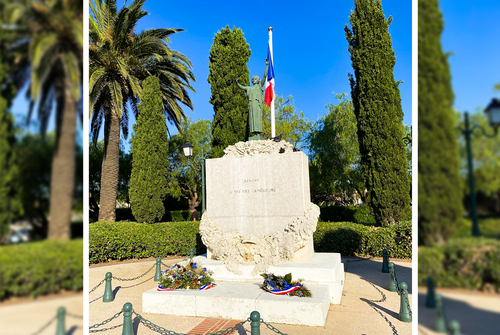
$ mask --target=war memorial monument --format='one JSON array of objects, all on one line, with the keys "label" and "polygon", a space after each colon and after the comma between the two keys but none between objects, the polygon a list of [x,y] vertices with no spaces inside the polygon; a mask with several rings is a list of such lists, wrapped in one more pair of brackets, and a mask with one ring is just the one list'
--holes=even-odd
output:
[{"label": "war memorial monument", "polygon": [[[344,271],[339,253],[314,253],[313,238],[320,212],[319,207],[310,201],[308,158],[302,151],[294,151],[293,145],[283,140],[262,139],[262,106],[263,85],[268,69],[267,59],[264,78],[252,77],[253,86],[243,86],[236,82],[239,87],[244,90],[249,101],[249,116],[250,136],[246,142],[239,142],[225,149],[223,158],[206,159],[206,210],[201,217],[200,234],[207,251],[207,255],[195,256],[193,260],[212,271],[216,286],[206,291],[186,290],[159,292],[155,288],[143,293],[143,312],[148,313],[223,318],[245,320],[251,311],[259,311],[262,318],[270,322],[316,326],[324,326],[330,304],[340,304],[344,282]],[[258,287],[262,282],[261,273],[272,273],[278,275],[292,274],[295,279],[302,278],[313,297],[301,297],[269,294]]]}]

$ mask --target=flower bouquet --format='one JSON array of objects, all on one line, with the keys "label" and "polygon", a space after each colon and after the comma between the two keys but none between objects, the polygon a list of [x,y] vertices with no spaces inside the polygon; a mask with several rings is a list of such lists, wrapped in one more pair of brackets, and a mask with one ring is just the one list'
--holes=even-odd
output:
[{"label": "flower bouquet", "polygon": [[211,288],[215,285],[212,278],[210,276],[212,273],[192,260],[190,259],[170,266],[170,268],[164,271],[157,289],[159,291],[171,291],[183,289],[206,290]]},{"label": "flower bouquet", "polygon": [[270,273],[268,274],[264,273],[260,275],[265,279],[263,283],[260,287],[264,290],[273,294],[278,295],[285,295],[303,297],[311,297],[312,295],[310,291],[302,284],[303,279],[299,279],[293,282],[291,273],[284,276],[280,276]]}]

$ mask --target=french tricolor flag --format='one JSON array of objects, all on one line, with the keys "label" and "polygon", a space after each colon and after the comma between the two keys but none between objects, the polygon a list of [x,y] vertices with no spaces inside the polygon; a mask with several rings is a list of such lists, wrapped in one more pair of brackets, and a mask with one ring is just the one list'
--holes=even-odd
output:
[{"label": "french tricolor flag", "polygon": [[274,94],[274,87],[275,83],[274,76],[273,59],[272,48],[272,39],[271,35],[270,35],[267,53],[267,58],[269,61],[269,65],[267,77],[265,83],[265,100],[266,104],[270,107],[273,100]]}]

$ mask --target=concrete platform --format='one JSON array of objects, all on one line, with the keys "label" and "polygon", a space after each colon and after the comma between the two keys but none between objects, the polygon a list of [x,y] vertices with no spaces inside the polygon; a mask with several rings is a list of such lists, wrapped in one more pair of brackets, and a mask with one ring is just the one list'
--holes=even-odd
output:
[{"label": "concrete platform", "polygon": [[[341,300],[344,283],[344,267],[341,261],[341,255],[338,253],[314,253],[313,257],[309,261],[295,262],[288,262],[278,265],[270,266],[268,272],[278,275],[284,275],[291,273],[294,280],[299,279],[303,279],[305,284],[308,288],[312,285],[318,284],[328,287],[329,291],[330,304],[340,304]],[[220,281],[255,282],[262,283],[263,279],[260,275],[252,275],[254,265],[240,265],[241,275],[235,274],[226,269],[225,264],[221,261],[207,259],[206,255],[200,255],[192,259],[214,273],[212,276],[216,283]]]},{"label": "concrete platform", "polygon": [[192,290],[166,291],[160,292],[155,288],[143,293],[142,298],[142,313],[164,314],[184,316],[209,317],[241,320],[245,320],[252,311],[256,310],[260,312],[261,318],[269,322],[313,326],[324,326],[330,305],[330,291],[328,285],[308,284],[307,288],[311,291],[313,298],[302,298],[283,295],[279,296],[271,294],[260,289],[258,282],[231,282],[217,281],[215,287],[206,291]]}]

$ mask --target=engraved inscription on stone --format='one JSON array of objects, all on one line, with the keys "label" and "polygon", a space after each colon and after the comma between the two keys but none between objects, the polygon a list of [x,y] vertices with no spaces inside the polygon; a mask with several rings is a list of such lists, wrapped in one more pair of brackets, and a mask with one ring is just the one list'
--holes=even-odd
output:
[{"label": "engraved inscription on stone", "polygon": [[207,160],[207,211],[210,217],[216,220],[220,225],[223,232],[235,230],[244,235],[253,235],[257,236],[282,230],[294,218],[305,215],[305,209],[310,200],[307,156],[301,152],[283,154],[233,158],[229,157]]}]

